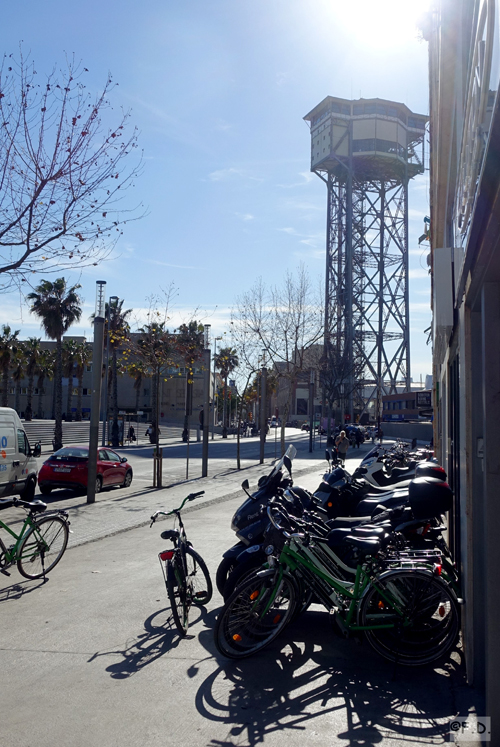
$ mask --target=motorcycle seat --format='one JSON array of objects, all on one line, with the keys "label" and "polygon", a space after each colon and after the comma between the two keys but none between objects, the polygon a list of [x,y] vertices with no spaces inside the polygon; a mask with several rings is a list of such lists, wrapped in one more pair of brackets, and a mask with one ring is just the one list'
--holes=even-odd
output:
[{"label": "motorcycle seat", "polygon": [[361,554],[366,555],[375,555],[380,548],[380,539],[376,538],[361,538],[353,536],[349,536],[345,539],[347,543],[353,545]]}]

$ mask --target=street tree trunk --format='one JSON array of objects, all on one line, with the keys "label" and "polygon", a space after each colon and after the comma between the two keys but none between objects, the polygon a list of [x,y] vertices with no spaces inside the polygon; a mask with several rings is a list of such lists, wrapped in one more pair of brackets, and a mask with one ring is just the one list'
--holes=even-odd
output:
[{"label": "street tree trunk", "polygon": [[112,445],[115,449],[119,447],[119,438],[118,415],[118,403],[117,370],[117,356],[116,349],[113,347],[112,356],[113,379],[112,398],[113,421],[112,428]]},{"label": "street tree trunk", "polygon": [[58,336],[56,340],[56,367],[54,380],[55,398],[54,414],[55,416],[54,441],[53,443],[55,452],[56,451],[63,447],[62,432],[62,375],[63,371],[62,358],[62,343],[61,336]]},{"label": "street tree trunk", "polygon": [[66,408],[66,421],[72,421],[72,407],[73,385],[73,377],[72,375],[68,377],[67,407]]},{"label": "street tree trunk", "polygon": [[76,419],[77,423],[82,421],[82,415],[83,393],[83,371],[78,377],[78,391],[77,398]]},{"label": "street tree trunk", "polygon": [[28,378],[27,399],[27,404],[25,412],[25,421],[30,422],[32,419],[32,404],[34,385],[34,373],[31,373]]},{"label": "street tree trunk", "polygon": [[39,378],[37,383],[38,389],[38,405],[37,418],[42,419],[43,417],[43,402],[44,386],[43,388],[44,382],[44,376],[43,378]]},{"label": "street tree trunk", "polygon": [[2,407],[8,407],[8,391],[9,371],[8,367],[4,367],[2,371]]}]

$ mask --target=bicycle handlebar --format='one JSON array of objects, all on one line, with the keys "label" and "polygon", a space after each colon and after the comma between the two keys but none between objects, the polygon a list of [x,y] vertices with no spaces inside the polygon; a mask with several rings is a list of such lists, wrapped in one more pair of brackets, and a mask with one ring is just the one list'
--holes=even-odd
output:
[{"label": "bicycle handlebar", "polygon": [[201,495],[202,495],[206,492],[204,490],[189,494],[183,501],[180,507],[172,510],[168,512],[162,511],[158,511],[154,513],[151,517],[151,521],[150,528],[154,524],[156,520],[159,515],[169,516],[170,515],[179,513],[183,508],[186,502],[193,500]]}]

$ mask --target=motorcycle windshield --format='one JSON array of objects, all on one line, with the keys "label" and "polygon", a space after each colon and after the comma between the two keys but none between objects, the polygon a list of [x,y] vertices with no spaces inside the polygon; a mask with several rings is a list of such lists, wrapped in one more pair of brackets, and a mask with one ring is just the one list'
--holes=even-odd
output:
[{"label": "motorcycle windshield", "polygon": [[360,466],[363,466],[365,461],[366,461],[374,456],[376,456],[378,453],[379,446],[377,445],[368,452],[365,456]]},{"label": "motorcycle windshield", "polygon": [[292,445],[290,445],[281,459],[276,462],[272,470],[268,476],[266,482],[268,482],[280,471],[284,464],[284,459],[287,455],[292,462],[297,452],[296,448]]}]

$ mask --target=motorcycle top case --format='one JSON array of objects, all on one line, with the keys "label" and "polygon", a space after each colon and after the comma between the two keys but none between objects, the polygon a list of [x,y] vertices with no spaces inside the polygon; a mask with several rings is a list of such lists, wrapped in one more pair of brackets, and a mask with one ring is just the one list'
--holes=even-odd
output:
[{"label": "motorcycle top case", "polygon": [[409,486],[409,503],[415,519],[423,519],[436,516],[445,513],[452,508],[453,493],[448,483],[420,477],[413,480]]}]

